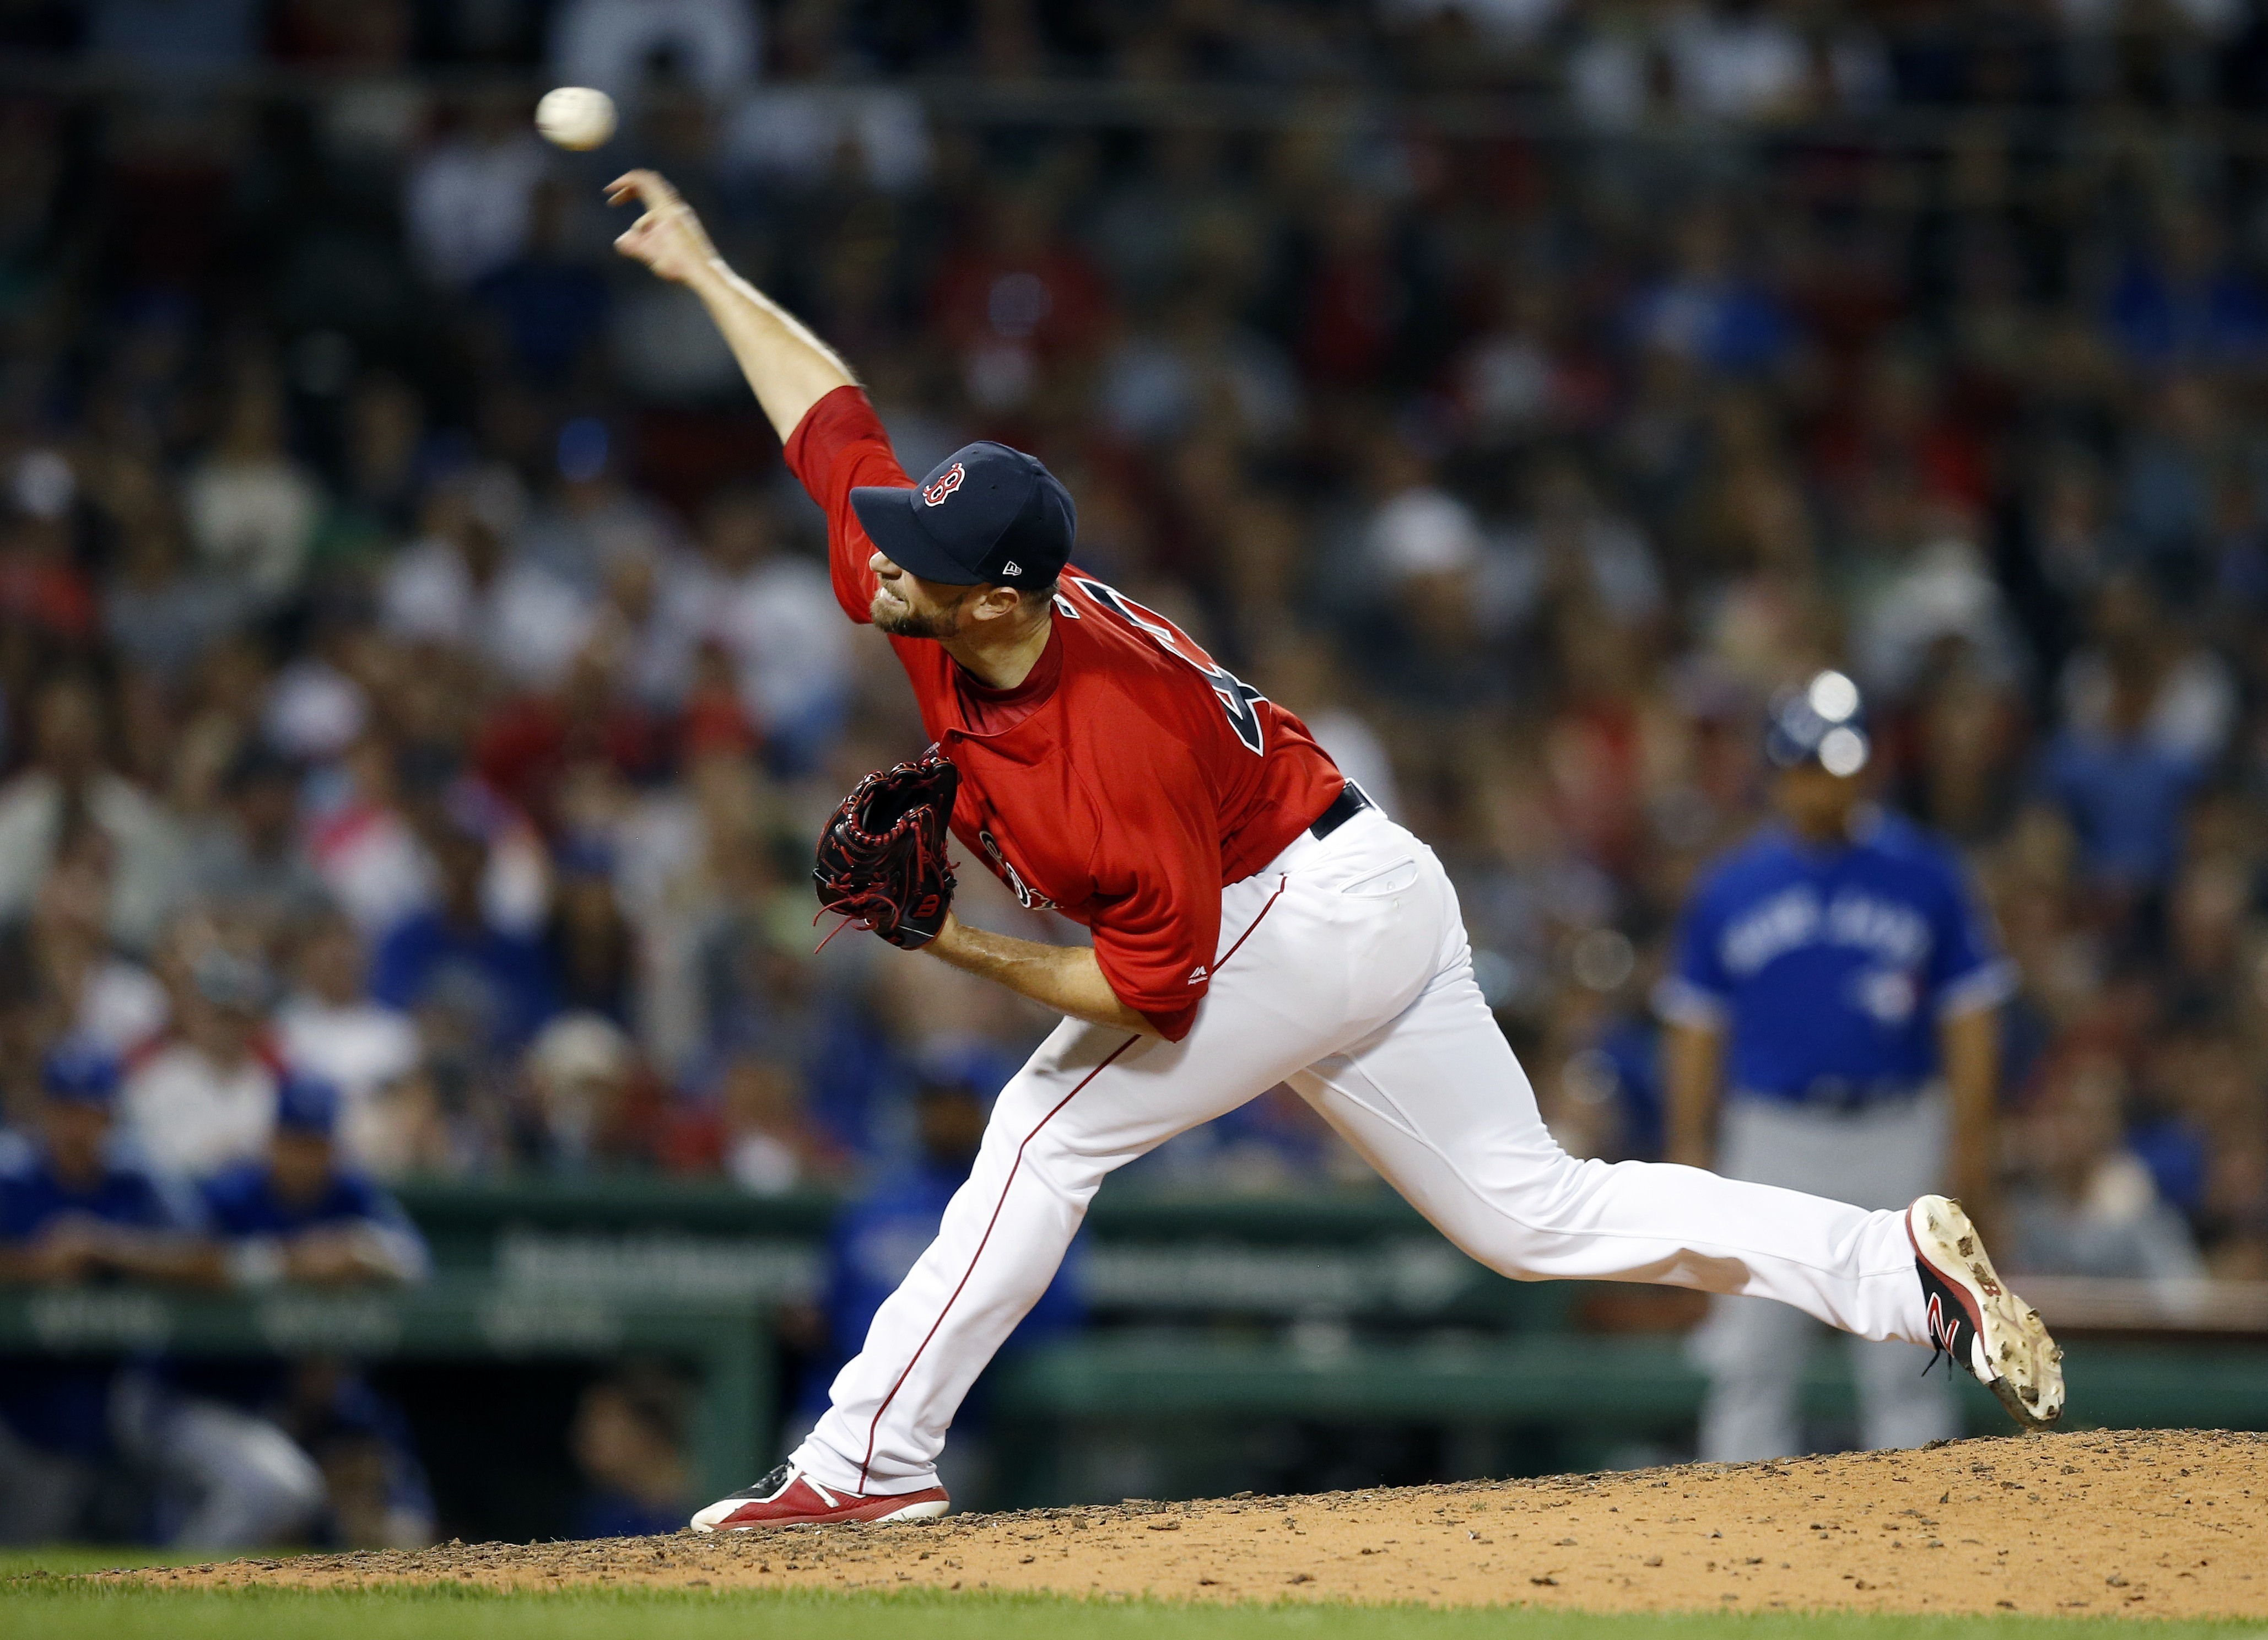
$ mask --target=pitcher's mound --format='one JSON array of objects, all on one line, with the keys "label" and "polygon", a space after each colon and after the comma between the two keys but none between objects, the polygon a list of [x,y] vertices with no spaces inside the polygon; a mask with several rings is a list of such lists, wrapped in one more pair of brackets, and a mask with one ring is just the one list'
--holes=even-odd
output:
[{"label": "pitcher's mound", "polygon": [[699,1587],[948,1588],[1230,1600],[1280,1599],[1570,1607],[1594,1611],[1844,1607],[1888,1611],[2268,1617],[2268,1435],[2182,1431],[2022,1436],[1962,1441],[1917,1451],[1301,1497],[1065,1508],[905,1525],[524,1546],[485,1545],[238,1563],[144,1575],[157,1583],[351,1585],[442,1580],[526,1590],[589,1582]]}]

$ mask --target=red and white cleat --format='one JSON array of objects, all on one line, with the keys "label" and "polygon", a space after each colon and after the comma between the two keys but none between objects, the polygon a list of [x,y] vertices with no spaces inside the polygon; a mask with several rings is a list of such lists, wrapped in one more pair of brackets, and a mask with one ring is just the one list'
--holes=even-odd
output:
[{"label": "red and white cleat", "polygon": [[2037,1313],[2002,1283],[1973,1225],[1958,1202],[1940,1195],[1919,1196],[1906,1210],[1907,1225],[1928,1311],[1930,1342],[1991,1389],[2021,1428],[2044,1428],[2059,1419],[2066,1401],[2061,1354]]},{"label": "red and white cleat", "polygon": [[930,1519],[946,1514],[951,1505],[945,1489],[935,1486],[903,1495],[877,1496],[840,1491],[821,1486],[800,1469],[784,1462],[753,1485],[702,1509],[690,1519],[690,1528],[698,1533],[760,1529],[808,1524]]}]

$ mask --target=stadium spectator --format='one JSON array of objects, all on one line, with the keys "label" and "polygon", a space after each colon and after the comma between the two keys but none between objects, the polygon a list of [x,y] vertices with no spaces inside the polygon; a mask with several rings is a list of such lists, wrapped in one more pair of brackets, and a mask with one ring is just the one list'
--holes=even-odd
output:
[{"label": "stadium spectator", "polygon": [[2051,1274],[2181,1281],[2201,1277],[2205,1269],[2181,1214],[2161,1198],[2149,1168],[2129,1147],[2121,1131],[2124,1074],[2115,1060],[2092,1055],[2074,1060],[2060,1079],[2051,1103],[2033,1114],[2022,1128],[2026,1177],[2009,1197],[2007,1220],[2013,1236],[2011,1263],[2027,1270]]},{"label": "stadium spectator", "polygon": [[543,940],[561,1008],[597,1014],[626,1027],[634,1024],[637,975],[634,934],[619,902],[615,886],[615,860],[611,850],[594,839],[568,838],[555,851],[551,918]]},{"label": "stadium spectator", "polygon": [[163,510],[153,508],[123,522],[117,568],[103,592],[103,630],[126,661],[163,678],[176,679],[243,620],[247,609],[241,591],[217,576],[188,563],[179,522]]},{"label": "stadium spectator", "polygon": [[851,688],[850,645],[836,613],[825,571],[816,562],[779,550],[777,522],[761,494],[737,487],[723,490],[708,504],[699,536],[703,571],[688,586],[693,630],[720,643],[735,666],[747,720],[767,736],[779,739],[790,767],[807,766],[821,741],[839,725]]},{"label": "stadium spectator", "polygon": [[340,1089],[339,1144],[346,1158],[384,1173],[399,1169],[402,1139],[392,1130],[390,1094],[418,1069],[421,1049],[416,1026],[407,1013],[371,998],[364,985],[364,954],[353,926],[338,912],[321,914],[297,930],[294,989],[276,1012],[276,1043],[285,1063]]},{"label": "stadium spectator", "polygon": [[724,104],[758,76],[762,62],[762,12],[731,0],[570,0],[554,10],[550,17],[549,60],[562,84],[598,86],[624,103],[634,102],[655,59],[665,58],[714,102]]},{"label": "stadium spectator", "polygon": [[5,935],[11,974],[19,1003],[34,1010],[42,1041],[69,1035],[84,1038],[121,1059],[154,1036],[166,1023],[171,1006],[165,988],[145,967],[117,951],[106,924],[110,895],[110,848],[99,834],[87,830],[68,844],[48,869],[28,919]]},{"label": "stadium spectator", "polygon": [[519,254],[527,232],[533,195],[547,165],[543,151],[519,117],[520,110],[508,94],[474,97],[459,112],[458,129],[429,150],[411,168],[405,185],[401,216],[413,259],[429,281],[445,290],[464,290]]},{"label": "stadium spectator", "polygon": [[160,802],[114,771],[105,756],[105,704],[92,679],[67,675],[50,678],[38,688],[30,714],[35,760],[0,790],[0,918],[19,918],[28,910],[51,864],[90,830],[108,844],[111,885],[106,923],[113,938],[129,951],[149,951],[179,898],[180,844],[178,824]]},{"label": "stadium spectator", "polygon": [[263,365],[245,368],[226,412],[223,430],[207,458],[188,476],[183,490],[184,511],[190,535],[203,567],[239,592],[252,607],[272,607],[297,589],[325,498],[315,479],[285,452],[280,386]]},{"label": "stadium spectator", "polygon": [[195,901],[256,938],[263,946],[272,946],[290,926],[326,911],[331,903],[328,887],[306,853],[301,833],[298,773],[289,762],[255,744],[240,751],[222,781],[220,810],[187,839],[185,866]]},{"label": "stadium spectator", "polygon": [[545,830],[556,832],[572,819],[562,810],[577,782],[652,782],[670,752],[666,721],[622,688],[620,635],[601,630],[594,632],[554,688],[505,701],[481,726],[474,749],[475,762],[488,786]]},{"label": "stadium spectator", "polygon": [[438,483],[427,496],[421,540],[396,555],[386,573],[380,593],[386,626],[401,639],[479,657],[518,683],[541,687],[556,681],[589,635],[590,612],[586,598],[558,572],[512,552],[509,539],[519,527],[525,501],[516,478],[502,468],[491,468]]},{"label": "stadium spectator", "polygon": [[274,1127],[278,1077],[265,1039],[265,1012],[271,1001],[271,976],[261,961],[212,943],[180,960],[170,1032],[134,1057],[124,1079],[122,1099],[127,1129],[156,1166],[200,1180],[261,1153]]},{"label": "stadium spectator", "polygon": [[585,1012],[562,1014],[544,1027],[525,1055],[528,1099],[525,1112],[525,1144],[533,1159],[555,1171],[570,1173],[601,1167],[646,1165],[666,1140],[666,1097],[626,1033],[603,1016]]},{"label": "stadium spectator", "polygon": [[2067,813],[2080,842],[2084,867],[2100,886],[2131,901],[2164,888],[2178,862],[2183,816],[2228,732],[2232,686],[2214,656],[2185,647],[2143,583],[2126,577],[2107,585],[2095,603],[2096,645],[2077,651],[2066,666],[2062,684],[2064,724],[2043,753],[2042,785]]},{"label": "stadium spectator", "polygon": [[571,1528],[577,1537],[596,1538],[673,1534],[679,1531],[691,1503],[691,1481],[683,1453],[689,1420],[685,1386],[669,1373],[652,1367],[630,1367],[587,1386],[578,1403],[569,1438],[571,1450],[586,1486]]},{"label": "stadium spectator", "polygon": [[841,1173],[843,1158],[838,1147],[811,1118],[802,1077],[795,1066],[743,1053],[727,1062],[710,1107],[685,1113],[668,1140],[664,1159],[676,1170],[690,1172],[718,1169],[750,1195],[769,1196],[834,1181]]},{"label": "stadium spectator", "polygon": [[598,273],[573,254],[568,237],[571,205],[563,182],[546,177],[533,191],[527,237],[516,257],[482,276],[473,288],[473,298],[501,341],[499,362],[540,389],[556,389],[581,374],[607,327],[609,292]]},{"label": "stadium spectator", "polygon": [[434,908],[412,914],[383,937],[376,950],[370,986],[372,997],[389,1007],[412,1013],[443,997],[479,1022],[483,1051],[505,1054],[522,1047],[556,1010],[556,986],[538,941],[498,925],[483,895],[491,858],[487,835],[475,821],[446,812],[446,805],[428,824],[423,840],[439,878]]}]

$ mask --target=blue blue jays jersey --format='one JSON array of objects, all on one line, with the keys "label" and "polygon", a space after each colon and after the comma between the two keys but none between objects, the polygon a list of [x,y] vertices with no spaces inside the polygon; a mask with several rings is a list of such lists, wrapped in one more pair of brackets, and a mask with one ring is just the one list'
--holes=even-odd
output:
[{"label": "blue blue jays jersey", "polygon": [[114,1159],[99,1180],[85,1189],[68,1185],[53,1172],[41,1152],[30,1149],[0,1173],[0,1242],[31,1241],[56,1220],[76,1215],[125,1226],[152,1231],[184,1231],[200,1227],[197,1204],[192,1196],[141,1167]]},{"label": "blue blue jays jersey", "polygon": [[304,1202],[287,1202],[273,1191],[269,1171],[263,1162],[241,1162],[208,1180],[202,1192],[213,1232],[225,1238],[288,1236],[311,1229],[362,1224],[416,1237],[416,1227],[390,1195],[370,1178],[352,1172],[334,1172],[317,1197]]},{"label": "blue blue jays jersey", "polygon": [[1911,822],[1885,814],[1847,846],[1813,847],[1778,826],[1762,834],[1706,873],[1680,928],[1674,970],[1656,995],[1666,1018],[1709,1025],[1728,1033],[1727,1086],[1742,1093],[1799,1103],[1843,1104],[1910,1090],[1938,1071],[1937,1024],[1948,1014],[2002,1001],[2013,991],[2013,970],[1999,955],[1984,919],[1952,853]]},{"label": "blue blue jays jersey", "polygon": [[276,1194],[269,1167],[261,1162],[246,1162],[226,1170],[207,1182],[203,1190],[204,1206],[215,1235],[240,1247],[264,1239],[287,1240],[307,1232],[357,1230],[372,1239],[367,1246],[381,1253],[395,1280],[419,1282],[431,1274],[431,1254],[422,1234],[392,1195],[370,1178],[354,1172],[334,1170],[311,1201],[288,1202]]},{"label": "blue blue jays jersey", "polygon": [[[32,1243],[59,1221],[78,1216],[150,1232],[193,1232],[202,1227],[196,1202],[187,1192],[122,1158],[109,1162],[100,1178],[82,1189],[58,1178],[37,1148],[27,1147],[0,1171],[0,1243]],[[0,1361],[0,1423],[35,1449],[94,1459],[109,1450],[109,1398],[118,1364],[108,1359],[20,1357]]]}]

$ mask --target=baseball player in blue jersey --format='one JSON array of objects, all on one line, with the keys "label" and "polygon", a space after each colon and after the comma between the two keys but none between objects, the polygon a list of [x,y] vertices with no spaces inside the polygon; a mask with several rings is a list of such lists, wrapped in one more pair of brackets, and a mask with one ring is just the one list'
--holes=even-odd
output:
[{"label": "baseball player in blue jersey", "polygon": [[[1764,739],[1781,820],[1708,871],[1690,904],[1658,1002],[1669,1025],[1667,1057],[1670,1159],[1872,1208],[1903,1203],[1951,1183],[1974,1218],[1989,1216],[1998,1056],[1997,1014],[2014,982],[1950,849],[1917,827],[1863,801],[1871,750],[1858,688],[1830,670],[1774,702]],[[1814,1323],[1793,1308],[1741,1297],[1717,1297],[1694,1345],[1713,1381],[1702,1421],[1701,1457],[1713,1460],[1762,1459],[1801,1452],[1796,1401]],[[1927,1354],[1913,1343],[1851,1342],[1867,1447],[1908,1447],[1955,1433],[1956,1412],[1948,1376],[1923,1377]]]}]

